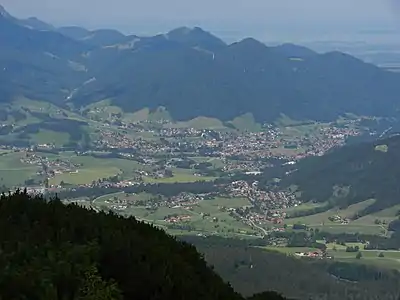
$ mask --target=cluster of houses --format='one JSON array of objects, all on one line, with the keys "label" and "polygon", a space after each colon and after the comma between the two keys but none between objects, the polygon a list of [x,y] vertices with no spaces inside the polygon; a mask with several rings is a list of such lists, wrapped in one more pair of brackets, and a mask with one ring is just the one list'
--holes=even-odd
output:
[{"label": "cluster of houses", "polygon": [[289,135],[274,126],[264,126],[263,131],[257,132],[220,132],[212,130],[203,130],[191,128],[179,128],[154,126],[145,130],[150,133],[161,140],[153,139],[135,138],[125,133],[112,131],[107,128],[100,129],[100,138],[94,142],[96,149],[126,149],[143,158],[150,158],[161,153],[175,154],[185,152],[192,152],[192,156],[207,156],[218,157],[224,161],[223,171],[241,170],[246,171],[259,171],[267,165],[261,159],[278,159],[296,161],[309,155],[321,155],[333,147],[342,145],[348,136],[360,135],[360,131],[351,127],[337,127],[332,123],[330,126],[321,126],[319,134],[307,135]]},{"label": "cluster of houses", "polygon": [[51,178],[57,175],[67,173],[77,173],[80,166],[80,164],[75,164],[68,160],[64,159],[59,159],[59,158],[52,160],[44,156],[31,152],[26,152],[24,157],[20,158],[21,163],[37,166],[41,168],[37,171],[37,175],[44,175],[48,178]]},{"label": "cluster of houses", "polygon": [[350,220],[349,219],[338,215],[333,215],[335,216],[330,216],[328,219],[332,222],[339,223],[344,225],[349,224]]},{"label": "cluster of houses", "polygon": [[156,134],[160,137],[169,138],[180,138],[195,137],[199,137],[203,134],[204,130],[202,130],[191,128],[163,128]]},{"label": "cluster of houses", "polygon": [[295,252],[295,256],[302,258],[306,258],[321,259],[332,259],[332,256],[327,255],[326,251],[318,250],[314,250],[316,251],[304,252]]},{"label": "cluster of houses", "polygon": [[163,220],[169,223],[174,223],[187,222],[191,220],[191,216],[187,215],[176,215],[172,216],[166,216]]}]

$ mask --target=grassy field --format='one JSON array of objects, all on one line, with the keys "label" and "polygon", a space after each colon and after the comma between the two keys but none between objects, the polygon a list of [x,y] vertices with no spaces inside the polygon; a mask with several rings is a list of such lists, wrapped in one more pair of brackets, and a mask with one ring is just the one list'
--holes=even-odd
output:
[{"label": "grassy field", "polygon": [[[189,225],[191,234],[197,233],[212,234],[231,236],[241,235],[245,236],[254,235],[256,232],[250,227],[237,220],[230,216],[228,212],[223,209],[225,207],[240,207],[249,205],[248,200],[243,198],[216,198],[212,200],[205,200],[201,201],[191,209],[180,207],[173,208],[167,207],[160,207],[150,210],[143,206],[133,206],[126,209],[122,214],[129,215],[133,215],[139,219],[167,229],[167,230],[175,233],[184,234],[189,232],[188,230],[181,230],[178,228],[172,228],[170,224],[163,219],[167,216],[171,215],[190,216],[190,221],[178,223],[181,225]],[[116,194],[111,194],[100,197],[94,200],[92,203],[98,207],[104,206],[111,207],[114,199],[121,199],[132,200],[137,199],[146,201],[148,199],[156,197],[147,193],[140,194],[128,195],[124,193],[118,193]],[[202,214],[208,214],[205,216]]]},{"label": "grassy field", "polygon": [[204,129],[214,129],[216,130],[221,129],[225,129],[225,127],[221,121],[215,118],[203,117],[200,116],[188,121],[182,122],[175,122],[177,123],[167,125],[166,127],[171,128],[185,128]]},{"label": "grassy field", "polygon": [[[31,112],[47,113],[53,118],[67,118],[73,120],[81,121],[85,121],[86,119],[78,114],[69,110],[64,109],[47,102],[23,98],[17,98],[13,103],[14,106],[19,107],[33,111]],[[27,124],[31,123],[35,123],[39,121],[39,119],[32,119],[27,122]]]},{"label": "grassy field", "polygon": [[211,163],[213,168],[216,169],[224,167],[225,164],[224,164],[223,160],[218,158],[202,157],[189,157],[189,159],[190,159],[196,162],[196,163],[200,163],[207,162]]},{"label": "grassy field", "polygon": [[25,180],[37,177],[36,176],[36,172],[39,170],[39,166],[33,165],[24,164],[19,160],[24,156],[24,152],[6,152],[5,155],[0,156],[0,185],[4,185],[8,187],[12,187],[16,186],[23,185]]},{"label": "grassy field", "polygon": [[70,136],[68,133],[64,132],[56,132],[54,131],[41,129],[38,133],[30,135],[30,140],[36,144],[54,144],[59,147],[62,146],[70,141]]},{"label": "grassy field", "polygon": [[[381,225],[375,224],[375,219],[380,219],[393,220],[395,217],[396,210],[392,208],[379,213],[386,217],[379,218],[379,214],[367,216],[355,221],[351,221],[349,224],[342,224],[330,221],[329,218],[333,216],[338,215],[344,218],[349,218],[353,216],[358,212],[364,209],[374,203],[375,199],[371,199],[350,206],[347,208],[342,210],[338,209],[333,209],[320,213],[308,216],[286,219],[285,223],[289,225],[298,224],[305,224],[313,228],[317,228],[323,231],[334,233],[342,233],[340,232],[355,233],[374,234],[381,235],[386,233],[385,228]],[[288,211],[312,209],[314,204],[304,204]]]},{"label": "grassy field", "polygon": [[[383,267],[390,268],[400,269],[400,251],[369,250],[367,251],[363,250],[365,245],[361,243],[346,243],[346,246],[339,245],[332,243],[327,244],[328,254],[333,256],[337,260],[345,262],[371,264]],[[362,255],[362,259],[356,259],[357,253],[346,252],[347,245],[353,247],[358,246]],[[379,257],[380,253],[382,252],[384,257]]]},{"label": "grassy field", "polygon": [[325,206],[327,204],[325,203],[319,203],[307,202],[309,203],[304,203],[300,205],[292,207],[287,208],[283,210],[285,212],[290,215],[291,214],[293,213],[306,211],[311,210],[316,208]]},{"label": "grassy field", "polygon": [[57,175],[49,180],[49,185],[57,185],[62,182],[74,185],[85,184],[89,184],[99,179],[106,178],[113,176],[118,175],[120,170],[117,168],[103,168],[99,167],[93,168],[84,168],[80,169],[75,173],[66,173]]},{"label": "grassy field", "polygon": [[172,169],[173,175],[173,177],[162,178],[158,178],[146,177],[143,178],[144,182],[153,183],[180,183],[186,182],[207,181],[211,181],[216,179],[215,177],[199,176],[194,175],[193,170],[183,169],[174,168]]},{"label": "grassy field", "polygon": [[[39,155],[45,156],[50,160],[54,160],[59,159],[80,165],[76,172],[58,174],[49,180],[50,185],[58,185],[62,182],[75,185],[82,184],[89,184],[99,179],[108,178],[116,175],[120,175],[122,179],[129,180],[135,177],[138,170],[147,171],[151,171],[151,166],[144,165],[132,160],[113,158],[98,158],[91,156],[78,156],[71,152],[61,152],[60,154],[42,153],[38,152]],[[0,156],[0,179],[0,185],[12,186],[23,185],[24,181],[28,179],[36,178],[36,173],[40,170],[39,166],[21,163],[20,159],[25,153],[13,152],[3,152],[4,154]],[[172,183],[183,182],[210,181],[215,179],[215,177],[194,176],[194,170],[180,169],[176,168],[172,170],[174,175],[172,178],[164,178],[156,179],[148,177],[143,179],[145,182],[154,183]]]},{"label": "grassy field", "polygon": [[[395,269],[400,270],[400,251],[387,251],[375,250],[369,251],[363,250],[364,245],[359,243],[348,243],[344,246],[333,244],[327,244],[327,253],[334,258],[334,260],[343,262],[364,264],[369,265],[373,265],[379,267],[390,269]],[[316,251],[316,248],[300,247],[276,247],[270,246],[268,247],[263,247],[267,250],[272,251],[276,251],[290,255],[293,255],[297,252],[309,252]],[[356,258],[357,254],[356,252],[346,252],[346,246],[359,246],[362,257],[359,259]],[[383,257],[379,257],[380,253],[383,253]]]},{"label": "grassy field", "polygon": [[249,131],[256,132],[261,130],[262,129],[261,124],[257,123],[254,118],[253,114],[249,113],[247,113],[242,115],[235,118],[231,121],[229,123],[238,130],[243,131]]},{"label": "grassy field", "polygon": [[374,224],[375,220],[380,220],[378,221],[389,223],[394,220],[397,219],[397,213],[398,213],[400,209],[400,205],[396,205],[396,206],[391,207],[381,211],[368,215],[358,219],[353,222],[355,224]]},{"label": "grassy field", "polygon": [[[50,184],[58,184],[62,181],[72,184],[88,184],[95,180],[106,178],[117,175],[121,175],[123,179],[128,179],[132,178],[135,171],[138,170],[148,170],[149,168],[131,160],[112,158],[103,159],[90,156],[77,156],[70,152],[66,152],[58,156],[62,159],[66,159],[74,163],[83,165],[79,168],[77,173],[63,174],[57,175],[50,180]],[[52,158],[57,158],[57,155]]]}]

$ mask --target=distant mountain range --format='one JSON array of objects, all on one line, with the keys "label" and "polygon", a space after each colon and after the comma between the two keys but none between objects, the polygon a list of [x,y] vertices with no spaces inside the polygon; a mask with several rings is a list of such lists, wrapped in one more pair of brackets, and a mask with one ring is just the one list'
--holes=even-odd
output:
[{"label": "distant mountain range", "polygon": [[78,27],[56,28],[35,18],[21,20],[13,17],[1,7],[0,12],[0,101],[5,102],[19,96],[52,102],[62,106],[69,103],[79,107],[106,99],[127,111],[137,111],[143,108],[154,110],[161,106],[165,107],[175,120],[187,120],[200,116],[213,117],[225,121],[250,112],[258,122],[272,122],[283,114],[293,119],[304,120],[332,120],[346,113],[361,115],[396,116],[399,112],[400,74],[391,73],[342,53],[334,52],[319,54],[309,49],[291,44],[269,47],[256,40],[250,38],[228,45],[218,38],[200,28],[180,28],[152,37],[127,36],[115,30],[99,30],[91,31]]}]

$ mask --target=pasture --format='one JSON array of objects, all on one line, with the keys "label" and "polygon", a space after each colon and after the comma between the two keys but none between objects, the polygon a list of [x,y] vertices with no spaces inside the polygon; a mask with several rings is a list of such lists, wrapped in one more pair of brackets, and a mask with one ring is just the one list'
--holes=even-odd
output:
[{"label": "pasture", "polygon": [[135,170],[149,170],[149,167],[140,164],[132,160],[113,158],[98,158],[91,156],[78,156],[70,152],[65,152],[58,155],[47,155],[53,159],[60,158],[71,162],[75,164],[81,164],[76,173],[69,173],[59,174],[50,180],[49,184],[59,184],[62,180],[64,183],[75,184],[89,184],[99,179],[111,177],[116,175],[120,175],[124,179],[128,180],[134,177]]},{"label": "pasture", "polygon": [[204,129],[212,129],[217,130],[222,129],[226,129],[226,128],[223,123],[219,120],[214,118],[202,117],[201,116],[185,122],[177,122],[173,124],[169,124],[164,127],[169,128],[185,128]]},{"label": "pasture", "polygon": [[0,156],[0,185],[4,185],[7,187],[12,187],[24,185],[25,180],[32,179],[37,177],[36,172],[39,172],[40,167],[36,165],[31,165],[23,163],[19,160],[26,154],[23,152],[11,152],[1,152],[5,154]]},{"label": "pasture", "polygon": [[[389,221],[394,219],[398,210],[391,208],[381,212],[372,215],[366,216],[354,221],[351,221],[347,224],[343,224],[329,220],[329,218],[336,215],[341,217],[349,219],[354,216],[357,212],[361,211],[374,203],[375,199],[371,199],[350,206],[345,209],[334,208],[324,212],[307,216],[295,218],[290,218],[285,220],[285,223],[289,225],[298,224],[304,224],[312,228],[333,233],[340,233],[344,232],[351,233],[358,233],[382,235],[386,235],[386,228],[382,225],[374,223],[376,219]],[[311,209],[316,207],[320,204],[309,203],[298,206],[298,207],[287,210],[287,212],[291,212]]]},{"label": "pasture", "polygon": [[[400,270],[400,251],[367,250],[364,250],[364,245],[359,243],[348,243],[344,246],[333,244],[327,244],[327,254],[333,257],[333,260],[342,262],[363,264],[368,265],[372,265],[378,267],[389,269],[393,269]],[[317,248],[299,247],[279,247],[269,246],[263,248],[269,251],[275,251],[289,255],[295,255],[296,252],[310,252],[317,251]],[[346,252],[346,246],[359,246],[361,255],[360,259],[356,258],[358,252]]]},{"label": "pasture", "polygon": [[[174,232],[178,231],[182,234],[190,232],[192,233],[213,234],[227,236],[234,236],[241,235],[246,236],[257,234],[251,227],[233,218],[225,208],[228,207],[240,207],[249,205],[248,200],[243,198],[223,198],[219,197],[211,200],[202,200],[190,207],[177,206],[160,206],[151,208],[144,206],[136,206],[130,205],[124,210],[120,212],[125,215],[132,215],[141,220],[165,228]],[[115,193],[96,198],[92,204],[100,208],[106,206],[110,208],[121,200],[147,200],[158,196],[143,193],[134,195],[122,193]],[[169,223],[164,219],[169,216],[187,216],[190,218],[186,221],[181,221],[177,223]],[[160,201],[168,200],[163,198]]]},{"label": "pasture", "polygon": [[58,185],[62,182],[69,184],[75,185],[84,184],[90,184],[94,181],[99,179],[111,177],[119,174],[120,170],[117,168],[108,168],[97,167],[93,168],[83,168],[79,169],[75,172],[59,174],[49,180],[49,185]]},{"label": "pasture", "polygon": [[69,133],[65,132],[58,132],[50,130],[41,129],[38,133],[30,135],[30,139],[33,143],[38,144],[54,144],[59,147],[63,146],[63,145],[68,143],[70,141],[70,137]]}]

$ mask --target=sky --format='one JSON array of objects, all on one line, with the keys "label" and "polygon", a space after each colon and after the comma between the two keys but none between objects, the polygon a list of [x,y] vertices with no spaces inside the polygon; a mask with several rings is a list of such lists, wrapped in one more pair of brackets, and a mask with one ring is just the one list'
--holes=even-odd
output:
[{"label": "sky", "polygon": [[91,29],[98,28],[115,28],[126,33],[139,34],[153,34],[167,31],[176,27],[185,26],[199,26],[222,36],[227,39],[251,36],[264,40],[277,40],[322,37],[326,36],[332,38],[341,35],[352,35],[360,31],[395,29],[400,29],[400,0],[196,0],[83,0],[0,0],[1,4],[12,14],[18,17],[26,17],[35,16],[56,26],[65,25],[80,25]]}]

